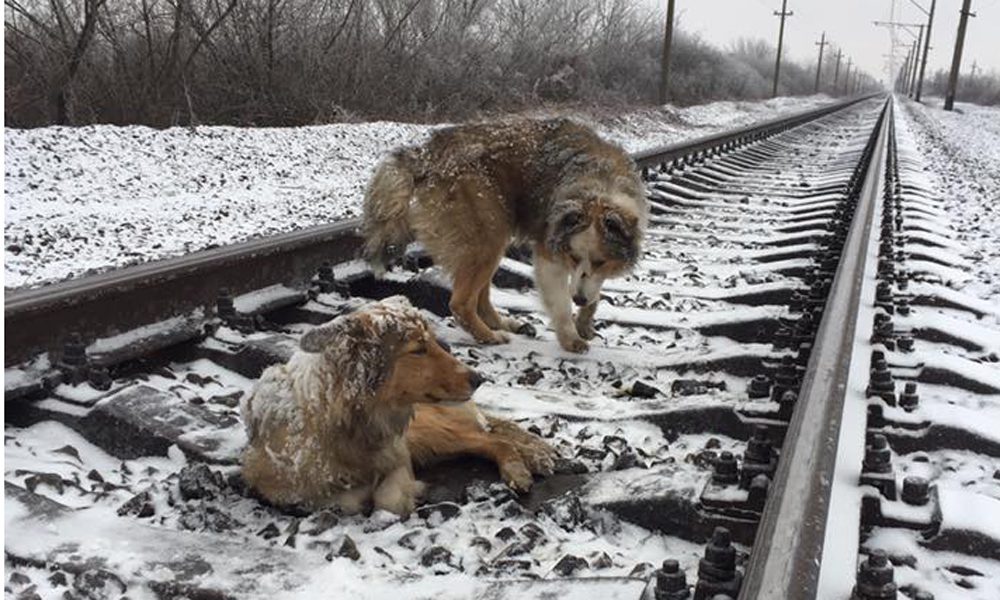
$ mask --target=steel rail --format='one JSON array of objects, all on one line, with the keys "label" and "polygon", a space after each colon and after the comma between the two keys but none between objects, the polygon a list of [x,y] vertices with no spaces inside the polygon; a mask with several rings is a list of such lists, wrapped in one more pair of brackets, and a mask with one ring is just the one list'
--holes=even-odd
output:
[{"label": "steel rail", "polygon": [[[353,219],[152,262],[30,289],[5,292],[5,366],[20,363],[47,351],[58,353],[72,333],[79,333],[84,340],[106,337],[200,308],[213,306],[221,289],[226,288],[234,295],[280,283],[294,287],[307,284],[324,261],[343,262],[357,256],[361,240],[357,230],[360,220]],[[667,168],[672,161],[697,159],[701,153],[727,150],[777,133],[847,108],[875,95],[866,95],[730,131],[636,153],[631,156],[641,169]]]},{"label": "steel rail", "polygon": [[868,244],[871,236],[889,130],[892,117],[891,97],[886,103],[873,134],[875,144],[854,217],[817,332],[796,405],[781,452],[779,464],[758,529],[739,598],[743,600],[786,600],[813,599],[817,596],[830,503],[847,383],[853,350]]}]

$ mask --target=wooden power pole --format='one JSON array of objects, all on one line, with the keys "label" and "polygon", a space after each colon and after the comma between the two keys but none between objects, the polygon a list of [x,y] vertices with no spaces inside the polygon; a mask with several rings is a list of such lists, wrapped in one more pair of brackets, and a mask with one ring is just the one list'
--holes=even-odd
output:
[{"label": "wooden power pole", "polygon": [[953,110],[954,102],[956,91],[967,24],[968,18],[970,15],[974,16],[970,11],[971,0],[963,0],[963,3],[956,41],[956,42],[944,105],[944,109],[949,111]]},{"label": "wooden power pole", "polygon": [[661,59],[661,76],[658,97],[659,104],[666,104],[668,96],[669,82],[670,55],[672,40],[674,20],[674,0],[668,0],[666,21]]},{"label": "wooden power pole", "polygon": [[834,80],[832,88],[834,95],[836,95],[838,87],[839,74],[842,55],[842,50],[838,48],[838,52],[836,62]]},{"label": "wooden power pole", "polygon": [[772,97],[777,96],[781,60],[783,41],[783,34],[786,16],[792,16],[793,13],[786,10],[787,6],[787,0],[782,0],[782,8],[781,12],[774,12],[774,16],[780,16],[780,22],[778,44],[777,49],[772,93]]},{"label": "wooden power pole", "polygon": [[818,93],[819,91],[821,72],[824,48],[829,43],[825,39],[825,32],[822,32],[821,41],[816,43],[819,47],[819,54],[816,75],[814,93]]},{"label": "wooden power pole", "polygon": [[924,40],[924,46],[917,86],[917,90],[915,95],[915,99],[918,103],[921,99],[922,89],[929,49],[931,33],[936,3],[936,0],[932,0],[930,10],[928,13],[928,21],[926,29],[926,36]]}]

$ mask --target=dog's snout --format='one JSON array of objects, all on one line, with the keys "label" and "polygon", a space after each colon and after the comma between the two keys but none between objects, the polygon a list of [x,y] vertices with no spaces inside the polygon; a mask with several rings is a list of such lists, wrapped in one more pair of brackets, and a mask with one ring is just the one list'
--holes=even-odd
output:
[{"label": "dog's snout", "polygon": [[579,307],[584,307],[587,303],[587,298],[582,294],[579,293],[574,295],[572,299],[575,304]]},{"label": "dog's snout", "polygon": [[474,391],[480,387],[486,380],[480,373],[474,370],[471,370],[469,376],[469,384],[472,390]]}]

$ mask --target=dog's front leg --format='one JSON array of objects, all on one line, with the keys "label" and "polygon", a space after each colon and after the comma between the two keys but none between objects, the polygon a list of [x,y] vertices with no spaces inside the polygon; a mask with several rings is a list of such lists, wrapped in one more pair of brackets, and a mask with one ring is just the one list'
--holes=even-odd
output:
[{"label": "dog's front leg", "polygon": [[552,321],[552,325],[555,331],[561,346],[566,350],[579,353],[588,350],[588,344],[579,334],[572,315],[571,296],[569,285],[569,272],[564,266],[545,257],[540,249],[536,249],[535,256],[535,276],[545,308]]},{"label": "dog's front leg", "polygon": [[579,309],[576,319],[576,329],[578,333],[583,339],[588,340],[593,339],[596,334],[594,326],[594,318],[599,300],[595,300],[591,303],[586,305]]},{"label": "dog's front leg", "polygon": [[410,514],[415,507],[417,497],[423,489],[423,484],[415,480],[411,465],[407,463],[390,472],[374,491],[373,498],[375,508],[385,510],[404,517]]}]

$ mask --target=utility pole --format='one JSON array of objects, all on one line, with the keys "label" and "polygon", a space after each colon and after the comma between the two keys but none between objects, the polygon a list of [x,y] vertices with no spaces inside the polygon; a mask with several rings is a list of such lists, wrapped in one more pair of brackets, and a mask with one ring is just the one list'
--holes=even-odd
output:
[{"label": "utility pole", "polygon": [[782,8],[781,12],[774,12],[774,16],[780,16],[780,22],[778,44],[777,49],[772,94],[772,98],[777,96],[783,40],[783,34],[786,16],[792,16],[793,12],[787,11],[787,0],[782,0]]},{"label": "utility pole", "polygon": [[828,43],[825,39],[825,32],[822,32],[821,41],[816,43],[819,47],[819,55],[816,74],[814,94],[819,92],[820,80],[823,56],[824,48]]},{"label": "utility pole", "polygon": [[672,42],[674,19],[674,0],[668,0],[666,21],[661,59],[661,77],[658,96],[658,100],[661,105],[667,102],[669,83],[670,54]]},{"label": "utility pole", "polygon": [[848,91],[848,86],[851,69],[852,62],[852,58],[849,57],[845,73],[845,84],[844,89],[845,95]]},{"label": "utility pole", "polygon": [[914,97],[916,92],[917,83],[917,79],[919,71],[920,59],[919,61],[920,53],[920,49],[923,43],[924,26],[920,24],[918,39],[914,51],[914,59],[912,67],[912,73],[909,97]]},{"label": "utility pole", "polygon": [[906,91],[907,96],[912,96],[915,90],[915,82],[917,70],[917,58],[919,49],[919,45],[917,41],[914,41],[911,49],[911,56],[912,56],[906,76],[906,80],[907,84]]},{"label": "utility pole", "polygon": [[955,48],[944,105],[944,109],[949,111],[953,110],[954,102],[956,91],[967,24],[969,15],[975,16],[970,10],[971,0],[963,0],[963,7],[962,7]]},{"label": "utility pole", "polygon": [[915,99],[918,103],[921,99],[922,89],[928,55],[932,27],[936,3],[936,0],[932,0],[930,10],[928,13],[928,20],[924,45],[923,55],[921,63]]},{"label": "utility pole", "polygon": [[907,54],[903,65],[900,70],[899,77],[899,82],[897,92],[901,94],[906,94],[907,90],[909,72],[912,58],[912,46],[911,49]]},{"label": "utility pole", "polygon": [[974,62],[971,69],[971,78],[975,78],[977,70],[977,63],[975,60]]},{"label": "utility pole", "polygon": [[835,96],[838,88],[839,73],[842,55],[842,50],[838,48],[837,60],[836,58],[835,75],[833,85],[833,92]]}]

